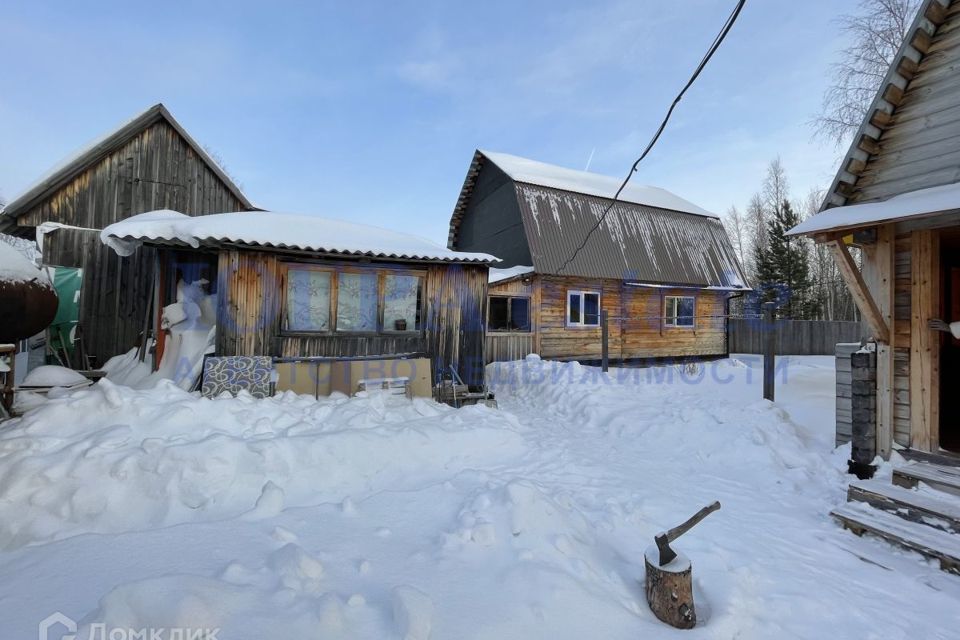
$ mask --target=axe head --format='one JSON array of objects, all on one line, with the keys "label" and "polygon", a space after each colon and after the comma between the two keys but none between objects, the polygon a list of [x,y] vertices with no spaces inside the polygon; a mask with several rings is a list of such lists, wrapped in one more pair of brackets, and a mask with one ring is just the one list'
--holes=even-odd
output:
[{"label": "axe head", "polygon": [[676,554],[670,546],[670,541],[667,533],[661,533],[655,537],[655,542],[659,550],[659,565],[664,566],[676,558]]}]

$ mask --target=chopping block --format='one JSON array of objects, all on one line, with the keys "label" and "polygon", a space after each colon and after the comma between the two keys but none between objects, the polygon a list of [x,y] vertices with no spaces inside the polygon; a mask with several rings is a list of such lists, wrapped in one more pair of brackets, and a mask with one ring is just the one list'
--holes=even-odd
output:
[{"label": "chopping block", "polygon": [[696,613],[693,595],[692,576],[692,565],[690,559],[670,547],[670,543],[695,525],[708,515],[721,507],[718,501],[700,510],[700,511],[682,524],[655,537],[655,543],[645,550],[646,583],[645,588],[647,600],[652,611],[658,619],[676,628],[683,629],[692,629],[696,624]]}]

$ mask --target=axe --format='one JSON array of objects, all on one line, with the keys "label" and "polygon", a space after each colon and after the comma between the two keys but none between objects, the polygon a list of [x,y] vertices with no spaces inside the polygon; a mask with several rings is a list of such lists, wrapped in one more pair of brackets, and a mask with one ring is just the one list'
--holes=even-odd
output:
[{"label": "axe", "polygon": [[685,522],[665,532],[663,532],[655,536],[655,541],[659,551],[659,566],[664,566],[676,558],[676,552],[670,547],[670,543],[674,541],[680,536],[688,531],[711,513],[720,509],[721,507],[719,500],[703,508]]}]

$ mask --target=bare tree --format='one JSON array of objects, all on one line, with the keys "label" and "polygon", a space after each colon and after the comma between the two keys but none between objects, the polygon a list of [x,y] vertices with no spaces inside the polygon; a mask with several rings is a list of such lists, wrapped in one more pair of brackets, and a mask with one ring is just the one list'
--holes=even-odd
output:
[{"label": "bare tree", "polygon": [[767,175],[764,181],[762,189],[763,205],[767,213],[772,215],[781,211],[785,202],[790,199],[789,186],[785,170],[779,155],[768,164]]},{"label": "bare tree", "polygon": [[746,256],[745,250],[747,242],[747,220],[740,212],[736,206],[731,206],[728,210],[723,222],[728,234],[732,238],[733,247],[741,263],[744,264]]},{"label": "bare tree", "polygon": [[[766,250],[767,244],[767,212],[764,205],[764,200],[760,193],[755,193],[751,198],[746,209],[746,214],[747,224],[750,241],[751,250],[755,252],[758,248]],[[752,272],[752,266],[748,266],[748,272]]]},{"label": "bare tree", "polygon": [[236,185],[238,189],[243,190],[243,184],[232,172],[226,165],[218,151],[207,145],[203,145],[203,149],[207,154],[219,167],[228,178]]},{"label": "bare tree", "polygon": [[850,38],[850,44],[839,53],[840,60],[833,65],[833,78],[823,97],[821,112],[812,123],[817,136],[840,147],[849,140],[858,129],[891,64],[905,37],[921,0],[859,0],[857,13],[841,15],[838,20],[842,30]]}]

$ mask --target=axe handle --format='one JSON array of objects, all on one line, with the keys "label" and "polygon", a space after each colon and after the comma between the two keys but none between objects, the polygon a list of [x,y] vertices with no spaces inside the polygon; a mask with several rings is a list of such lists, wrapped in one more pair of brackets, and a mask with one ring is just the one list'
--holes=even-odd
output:
[{"label": "axe handle", "polygon": [[666,537],[668,542],[672,542],[685,533],[711,513],[720,509],[721,507],[719,500],[703,508],[686,521],[666,532]]}]

